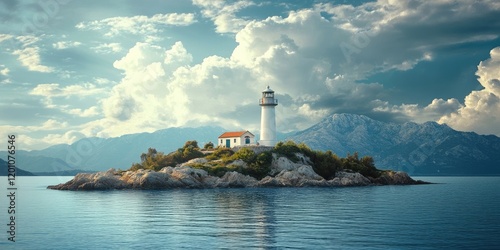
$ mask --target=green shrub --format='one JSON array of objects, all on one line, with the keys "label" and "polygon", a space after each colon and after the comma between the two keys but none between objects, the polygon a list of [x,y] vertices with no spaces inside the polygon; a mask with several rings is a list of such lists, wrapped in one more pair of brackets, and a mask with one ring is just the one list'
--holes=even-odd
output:
[{"label": "green shrub", "polygon": [[296,143],[290,140],[285,142],[278,142],[275,147],[274,146],[273,152],[286,157],[293,161],[294,162],[298,162],[299,160],[296,155],[296,153],[300,153],[302,151],[301,150]]},{"label": "green shrub", "polygon": [[342,169],[349,169],[355,172],[358,172],[365,176],[376,177],[380,176],[380,171],[375,167],[373,158],[369,156],[364,156],[360,160],[357,151],[352,155],[348,154],[345,158],[340,158],[335,154],[329,150],[325,152],[312,150],[304,143],[296,144],[294,141],[278,142],[273,150],[273,152],[286,157],[295,162],[299,160],[296,155],[296,153],[301,153],[310,159],[313,168],[316,173],[326,179],[330,179],[334,178],[336,172]]},{"label": "green shrub", "polygon": [[313,164],[313,170],[319,175],[326,179],[331,179],[335,177],[335,173],[342,167],[342,163],[339,157],[329,150],[325,152],[317,151],[311,152],[310,158]]},{"label": "green shrub", "polygon": [[214,148],[214,144],[211,142],[209,142],[204,145],[204,149],[213,149]]},{"label": "green shrub", "polygon": [[153,148],[149,148],[147,153],[141,154],[141,163],[134,163],[129,170],[148,169],[158,171],[165,167],[170,166],[174,166],[185,162],[195,158],[203,157],[203,153],[200,152],[196,141],[189,141],[185,143],[184,147],[177,150],[167,155],[161,152],[157,152],[157,150]]},{"label": "green shrub", "polygon": [[250,149],[246,147],[243,147],[231,156],[231,157],[228,159],[232,161],[240,159],[247,163],[251,163],[254,161],[255,161],[256,156],[253,150]]},{"label": "green shrub", "polygon": [[[349,154],[344,158],[340,158],[331,151],[322,151],[312,150],[304,143],[297,144],[291,141],[277,143],[273,150],[257,154],[249,148],[244,147],[235,153],[230,148],[219,147],[205,158],[209,160],[222,160],[217,162],[211,162],[212,166],[208,165],[196,164],[191,167],[203,169],[211,175],[220,177],[229,171],[235,171],[260,179],[268,175],[272,161],[272,153],[284,156],[295,162],[300,161],[296,154],[301,153],[309,159],[314,170],[317,174],[328,180],[333,178],[336,172],[343,169],[347,169],[360,173],[365,176],[377,178],[381,175],[381,171],[376,168],[372,157],[366,156],[359,158],[358,153]],[[204,155],[200,150],[196,141],[187,141],[183,147],[167,155],[150,147],[146,153],[141,154],[141,163],[134,163],[129,170],[148,169],[157,171],[165,167],[180,164],[195,158],[203,157]],[[240,159],[247,163],[247,167],[228,165],[228,163]]]},{"label": "green shrub", "polygon": [[271,169],[272,157],[272,153],[268,151],[261,153],[254,157],[252,161],[248,163],[248,167],[244,170],[243,174],[246,174],[251,176],[259,180],[267,176],[269,173]]},{"label": "green shrub", "polygon": [[351,170],[355,172],[358,172],[367,177],[371,177],[376,178],[380,176],[381,175],[381,171],[376,168],[374,164],[374,159],[370,156],[365,156],[360,159],[359,160],[358,153],[356,152],[352,155],[348,154],[347,157],[342,159],[342,168]]},{"label": "green shrub", "polygon": [[214,152],[210,154],[205,157],[208,160],[218,160],[223,158],[226,157],[226,158],[232,156],[234,153],[231,149],[223,147],[218,147]]}]

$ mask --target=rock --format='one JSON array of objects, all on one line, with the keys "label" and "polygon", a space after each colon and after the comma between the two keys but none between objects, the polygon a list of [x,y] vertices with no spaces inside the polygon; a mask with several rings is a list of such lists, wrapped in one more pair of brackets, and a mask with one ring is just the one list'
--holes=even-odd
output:
[{"label": "rock", "polygon": [[282,186],[281,182],[277,179],[270,176],[267,176],[265,177],[259,181],[258,186],[265,187],[278,187]]},{"label": "rock", "polygon": [[398,171],[384,171],[379,178],[371,178],[372,183],[380,185],[405,185],[424,184],[428,184],[427,182],[419,181],[417,181],[411,178],[406,172]]},{"label": "rock", "polygon": [[315,186],[326,186],[327,184],[326,180],[314,172],[311,166],[307,165],[302,165],[296,169],[290,170],[282,170],[279,174],[274,177],[268,176],[264,178],[259,182],[259,186],[271,186],[292,187]]},{"label": "rock", "polygon": [[89,173],[80,173],[76,175],[73,179],[64,184],[60,184],[55,186],[49,186],[48,188],[54,189],[65,190],[98,190],[117,189],[121,189],[127,186],[119,178],[115,169],[111,169],[105,172]]},{"label": "rock", "polygon": [[124,173],[120,179],[125,183],[133,188],[140,188],[141,186],[141,177],[150,171],[151,170],[138,169],[140,170],[132,171],[128,171]]},{"label": "rock", "polygon": [[273,159],[271,164],[271,168],[270,175],[274,175],[283,171],[284,170],[289,171],[297,169],[304,164],[296,163],[292,162],[291,160],[286,157],[277,157],[276,154],[273,154]]},{"label": "rock", "polygon": [[200,164],[202,165],[208,162],[209,161],[205,158],[197,158],[193,159],[181,164],[180,167],[188,166],[192,166],[196,164]]},{"label": "rock", "polygon": [[352,173],[340,171],[336,173],[336,177],[333,179],[328,181],[329,185],[332,186],[363,186],[370,185],[371,181],[367,178],[359,173]]},{"label": "rock", "polygon": [[[244,187],[294,187],[317,186],[355,186],[378,185],[399,185],[420,184],[425,182],[414,180],[404,172],[384,171],[379,178],[367,178],[359,173],[345,172],[337,172],[335,178],[331,180],[326,180],[313,171],[313,167],[307,164],[310,160],[302,155],[297,155],[299,162],[295,163],[285,157],[277,157],[273,155],[272,169],[277,175],[273,177],[267,176],[259,181],[252,177],[234,171],[225,173],[221,178],[209,175],[206,170],[190,167],[187,163],[177,167],[166,167],[158,171],[146,170],[142,169],[134,171],[119,172],[114,169],[103,172],[78,174],[71,180],[63,184],[48,186],[49,189],[66,190],[98,190],[121,189],[155,189],[178,188],[213,188]],[[188,161],[192,164],[200,164],[207,163],[203,158]],[[236,161],[231,164],[239,166],[246,166],[244,161]]]},{"label": "rock", "polygon": [[172,178],[169,178],[170,175],[164,172],[157,172],[151,171],[141,176],[139,182],[139,186],[144,189],[157,189],[172,188],[181,187],[182,183],[179,181]]},{"label": "rock", "polygon": [[244,175],[238,172],[232,171],[233,172],[228,172],[224,174],[224,176],[219,179],[216,184],[215,187],[253,187],[257,185],[258,181],[254,178],[250,176]]},{"label": "rock", "polygon": [[192,188],[204,188],[213,187],[216,181],[213,176],[209,176],[205,170],[193,168],[186,166],[182,167],[175,167],[170,175],[173,179],[174,178],[183,183],[183,187]]}]

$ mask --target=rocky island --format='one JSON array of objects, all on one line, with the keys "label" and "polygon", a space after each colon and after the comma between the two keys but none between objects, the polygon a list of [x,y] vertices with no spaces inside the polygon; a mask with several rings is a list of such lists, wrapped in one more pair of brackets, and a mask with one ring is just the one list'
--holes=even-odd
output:
[{"label": "rocky island", "polygon": [[262,147],[221,148],[213,149],[213,145],[205,145],[204,149],[199,149],[196,141],[187,141],[183,148],[166,155],[150,148],[147,153],[141,154],[141,163],[136,163],[127,171],[111,169],[104,172],[78,174],[71,180],[66,183],[51,186],[47,188],[58,190],[91,190],[195,188],[261,187],[331,187],[354,186],[383,185],[404,185],[423,184],[427,182],[414,180],[405,172],[379,170],[375,168],[372,157],[367,156],[360,158],[356,153],[341,159],[330,151],[324,152],[311,150],[304,144],[296,144],[290,141],[278,143],[274,148]]}]

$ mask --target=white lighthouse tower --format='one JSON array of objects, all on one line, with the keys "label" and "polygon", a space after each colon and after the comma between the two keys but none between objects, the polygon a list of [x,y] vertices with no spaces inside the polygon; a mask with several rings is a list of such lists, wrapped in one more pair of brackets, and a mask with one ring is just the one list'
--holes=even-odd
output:
[{"label": "white lighthouse tower", "polygon": [[278,104],[278,100],[274,98],[274,91],[268,86],[262,93],[262,98],[260,99],[261,113],[261,118],[260,139],[259,144],[266,146],[273,146],[277,143],[276,126],[275,112],[275,108]]}]

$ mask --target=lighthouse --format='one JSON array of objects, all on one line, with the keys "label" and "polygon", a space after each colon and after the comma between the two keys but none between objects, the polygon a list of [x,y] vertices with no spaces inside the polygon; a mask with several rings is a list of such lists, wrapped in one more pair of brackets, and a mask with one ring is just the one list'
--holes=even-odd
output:
[{"label": "lighthouse", "polygon": [[261,115],[260,142],[259,140],[260,145],[269,146],[273,146],[277,143],[276,126],[275,112],[275,108],[278,104],[278,100],[274,98],[274,91],[268,86],[262,93],[262,98],[260,99]]}]

